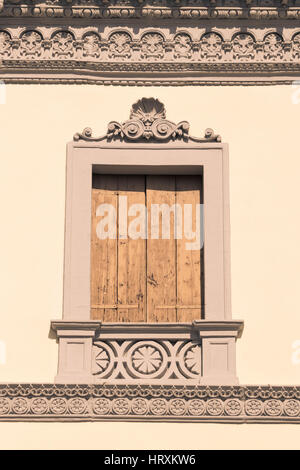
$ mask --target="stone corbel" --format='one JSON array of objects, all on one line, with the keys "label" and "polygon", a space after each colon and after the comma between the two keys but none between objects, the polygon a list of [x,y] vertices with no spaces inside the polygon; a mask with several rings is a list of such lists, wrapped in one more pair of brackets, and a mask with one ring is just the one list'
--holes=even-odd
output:
[{"label": "stone corbel", "polygon": [[102,322],[96,321],[60,321],[56,320],[51,322],[51,328],[56,332],[59,343],[59,354],[58,373],[55,379],[55,383],[84,383],[88,384],[93,382],[92,369],[92,344],[96,333],[100,328]]},{"label": "stone corbel", "polygon": [[206,322],[196,319],[193,323],[194,328],[198,330],[201,341],[202,349],[202,375],[200,381],[200,385],[238,385],[239,383],[236,373],[236,339],[241,337],[243,330],[244,322],[239,320]]}]

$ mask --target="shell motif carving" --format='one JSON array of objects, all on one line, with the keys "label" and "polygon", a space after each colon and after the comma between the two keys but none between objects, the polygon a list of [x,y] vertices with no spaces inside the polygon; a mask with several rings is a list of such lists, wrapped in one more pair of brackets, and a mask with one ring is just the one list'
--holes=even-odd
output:
[{"label": "shell motif carving", "polygon": [[73,36],[70,32],[66,31],[58,31],[53,37],[53,56],[56,57],[60,58],[71,57],[74,55],[73,40],[74,40]]},{"label": "shell motif carving", "polygon": [[141,42],[141,58],[148,60],[150,59],[155,60],[163,59],[165,53],[164,48],[164,40],[163,36],[159,33],[147,33],[142,37]]},{"label": "shell motif carving", "polygon": [[33,31],[27,31],[22,35],[21,40],[22,38],[21,49],[21,54],[27,57],[28,58],[33,58],[33,59],[42,55],[43,50],[42,49],[42,40],[43,40],[42,36],[39,32]]},{"label": "shell motif carving", "polygon": [[109,122],[107,133],[100,137],[93,137],[91,128],[85,128],[82,133],[75,133],[74,140],[98,141],[105,140],[113,140],[117,139],[131,141],[135,141],[146,140],[150,141],[189,140],[197,142],[218,142],[222,139],[214,133],[212,129],[207,129],[204,138],[197,138],[189,135],[189,123],[186,121],[182,121],[177,124],[166,119],[166,111],[164,105],[158,99],[150,98],[142,98],[135,103],[132,107],[129,120],[122,123],[115,121]]},{"label": "shell motif carving", "polygon": [[97,58],[100,57],[100,40],[99,35],[93,32],[89,32],[84,36],[83,41],[83,57],[93,57]]},{"label": "shell motif carving", "polygon": [[108,54],[109,58],[129,59],[132,55],[131,42],[131,38],[129,34],[125,32],[118,32],[112,34],[109,39],[109,47]]},{"label": "shell motif carving", "polygon": [[235,60],[239,60],[246,61],[252,59],[254,59],[255,55],[255,42],[253,38],[250,34],[244,33],[237,33],[232,41],[233,57]]},{"label": "shell motif carving", "polygon": [[265,37],[264,44],[264,58],[268,60],[272,60],[273,61],[283,57],[283,42],[282,38],[279,34],[275,33],[270,33]]},{"label": "shell motif carving", "polygon": [[192,55],[192,43],[191,38],[186,34],[182,33],[175,35],[174,52],[174,58],[177,59],[190,59]]}]

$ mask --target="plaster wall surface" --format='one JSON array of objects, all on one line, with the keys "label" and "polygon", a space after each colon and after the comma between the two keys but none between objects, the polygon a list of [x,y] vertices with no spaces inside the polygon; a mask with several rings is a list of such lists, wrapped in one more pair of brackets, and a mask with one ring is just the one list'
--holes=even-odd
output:
[{"label": "plaster wall surface", "polygon": [[[50,319],[61,319],[62,309],[66,143],[71,140],[74,133],[88,126],[93,128],[95,134],[103,135],[110,120],[128,120],[130,106],[141,97],[156,97],[166,105],[168,119],[174,121],[189,120],[191,135],[201,136],[207,127],[212,127],[229,145],[230,177],[232,301],[233,318],[246,321],[243,336],[237,343],[237,370],[241,384],[300,385],[300,259],[299,176],[300,170],[298,89],[291,86],[257,87],[126,87],[26,85],[6,85],[6,103],[0,105],[1,156],[0,161],[0,208],[1,220],[0,243],[0,300],[1,314],[0,335],[1,347],[7,351],[0,365],[0,382],[53,382],[57,366],[58,345],[49,333]],[[251,425],[138,423],[0,423],[0,448],[187,448],[299,448],[300,429],[298,425]]]}]

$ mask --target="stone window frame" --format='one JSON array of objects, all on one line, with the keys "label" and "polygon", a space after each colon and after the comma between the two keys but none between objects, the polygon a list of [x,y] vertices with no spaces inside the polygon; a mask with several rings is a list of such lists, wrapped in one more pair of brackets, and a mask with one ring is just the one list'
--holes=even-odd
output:
[{"label": "stone window frame", "polygon": [[[133,113],[130,120],[122,124],[115,122],[109,123],[107,135],[99,138],[92,137],[91,129],[85,129],[82,134],[76,134],[74,140],[67,147],[66,204],[63,320],[51,321],[51,326],[57,333],[59,341],[59,356],[58,373],[55,379],[56,383],[97,383],[92,371],[93,343],[95,339],[108,338],[118,340],[133,338],[137,341],[147,338],[161,341],[197,338],[201,349],[201,374],[196,381],[176,380],[175,384],[237,385],[238,381],[236,374],[235,344],[243,329],[243,321],[232,320],[231,309],[230,264],[229,178],[228,145],[220,142],[220,138],[209,129],[203,139],[189,136],[189,125],[186,121],[176,124],[166,120],[159,101],[152,99],[142,99],[135,105],[146,104],[157,111],[156,119],[149,120],[138,117]],[[90,318],[91,201],[93,172],[116,174],[128,173],[145,174],[203,174],[204,208],[204,241],[205,305],[204,318],[188,323],[104,323]],[[164,378],[160,378],[159,384],[164,384]],[[144,383],[153,383],[145,378]]]}]

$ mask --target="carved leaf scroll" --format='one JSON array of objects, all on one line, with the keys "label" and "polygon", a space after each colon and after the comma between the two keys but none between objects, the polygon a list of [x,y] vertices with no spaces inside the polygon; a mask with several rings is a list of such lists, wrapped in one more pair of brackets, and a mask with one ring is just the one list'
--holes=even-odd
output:
[{"label": "carved leaf scroll", "polygon": [[193,137],[189,135],[189,123],[186,121],[182,121],[177,124],[166,119],[166,111],[164,105],[158,99],[150,98],[142,98],[135,103],[132,107],[129,120],[122,123],[115,121],[111,121],[108,125],[108,129],[106,134],[100,137],[93,137],[91,128],[85,128],[82,133],[77,133],[73,136],[75,141],[82,140],[95,142],[105,140],[111,141],[117,139],[127,141],[162,141],[179,140],[201,142],[221,142],[220,136],[215,134],[212,129],[206,129],[204,138],[199,138]]}]

